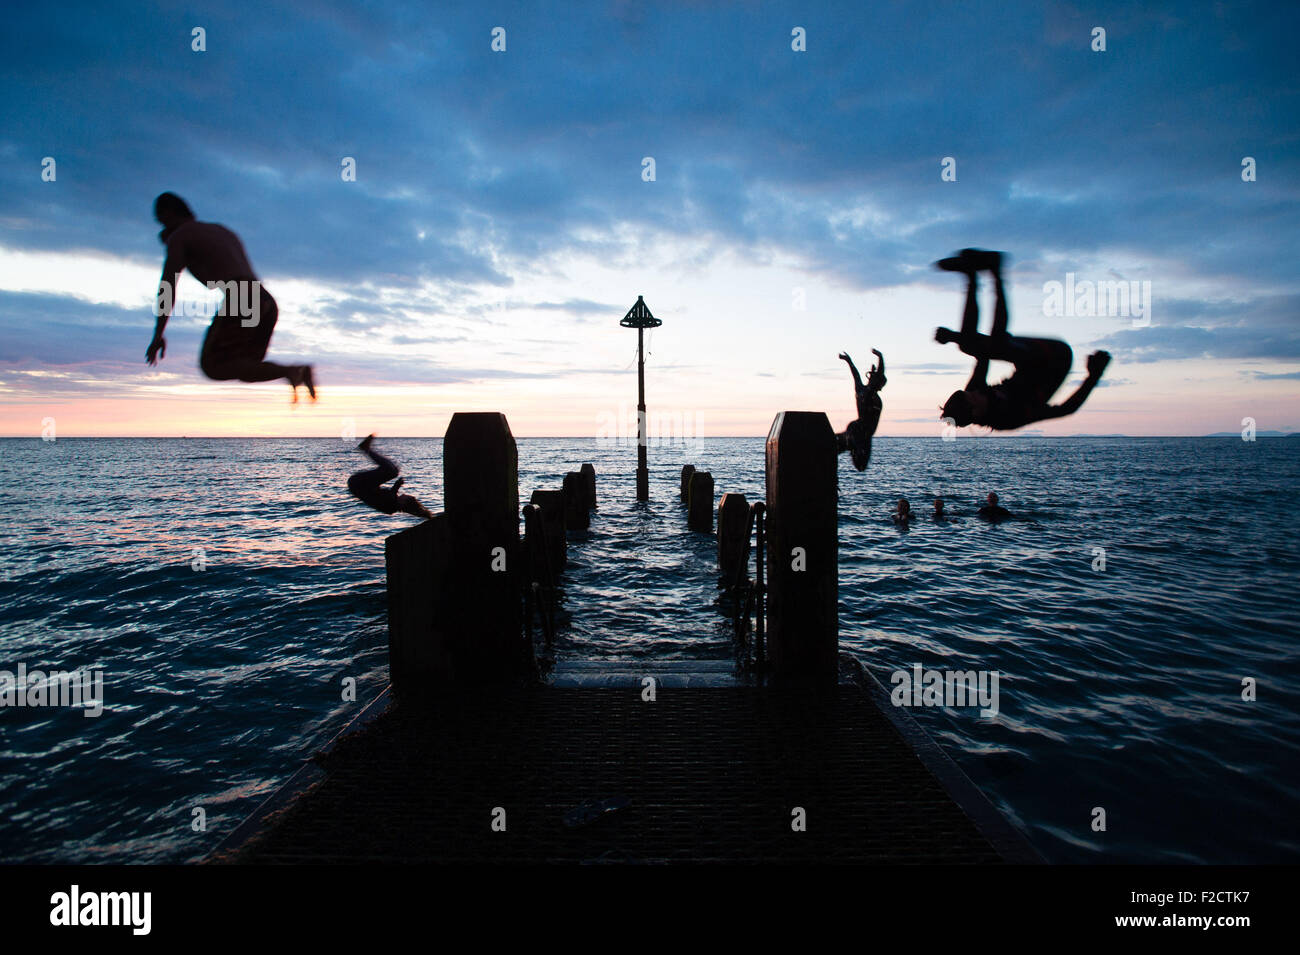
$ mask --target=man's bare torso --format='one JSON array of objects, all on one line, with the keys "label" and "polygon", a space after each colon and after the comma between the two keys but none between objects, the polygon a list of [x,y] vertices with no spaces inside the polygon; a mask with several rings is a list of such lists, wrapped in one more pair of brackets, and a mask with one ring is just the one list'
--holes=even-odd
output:
[{"label": "man's bare torso", "polygon": [[257,279],[240,240],[234,232],[219,224],[191,220],[178,227],[167,240],[168,260],[178,266],[177,271],[185,267],[203,284]]}]

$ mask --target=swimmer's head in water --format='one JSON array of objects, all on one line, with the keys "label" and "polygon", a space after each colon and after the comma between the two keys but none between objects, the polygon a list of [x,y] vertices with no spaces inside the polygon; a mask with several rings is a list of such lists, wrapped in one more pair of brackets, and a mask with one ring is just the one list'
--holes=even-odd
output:
[{"label": "swimmer's head in water", "polygon": [[996,493],[990,492],[986,499],[989,506],[998,506],[999,502],[999,498]]},{"label": "swimmer's head in water", "polygon": [[905,498],[899,498],[897,505],[897,512],[900,514],[906,514],[910,512],[910,502]]},{"label": "swimmer's head in water", "polygon": [[942,418],[951,419],[956,427],[964,427],[974,422],[973,411],[973,406],[967,393],[963,390],[958,390],[952,394],[942,408]]},{"label": "swimmer's head in water", "polygon": [[934,509],[936,513],[941,513],[944,508],[944,500],[941,498],[936,498],[934,501]]}]

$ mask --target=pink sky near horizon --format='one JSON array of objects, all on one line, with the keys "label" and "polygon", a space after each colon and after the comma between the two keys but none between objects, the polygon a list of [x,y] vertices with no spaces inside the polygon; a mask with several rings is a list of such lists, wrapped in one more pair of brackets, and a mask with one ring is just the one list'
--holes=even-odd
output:
[{"label": "pink sky near horizon", "polygon": [[[512,396],[512,383],[400,387],[398,395],[373,394],[378,389],[332,388],[323,380],[320,401],[291,404],[288,385],[179,385],[166,397],[53,398],[0,406],[0,435],[7,437],[39,436],[51,417],[58,437],[326,437],[373,432],[392,437],[442,436],[454,411],[499,411],[505,413],[516,437],[593,437],[635,433],[636,374],[633,368],[611,383],[624,393],[611,399],[593,395],[564,395],[562,409],[548,409],[536,381]],[[1098,389],[1077,415],[1011,434],[1125,434],[1137,436],[1189,436],[1240,430],[1244,418],[1253,418],[1258,431],[1294,431],[1299,418],[1291,381],[1276,381],[1237,397],[1208,393],[1124,397],[1125,388]],[[684,434],[691,437],[765,436],[775,414],[782,410],[825,410],[837,431],[854,416],[849,381],[819,380],[771,387],[762,409],[752,393],[744,403],[725,393],[702,394],[692,407],[672,402],[673,384],[647,366],[648,416],[651,436]],[[883,396],[885,411],[877,434],[883,436],[939,436],[942,427],[936,406],[953,384],[937,376],[924,379],[934,389],[932,399],[893,387],[893,373]],[[986,429],[964,429],[963,434],[986,434]],[[1078,373],[1061,391],[1066,394],[1077,381]]]}]

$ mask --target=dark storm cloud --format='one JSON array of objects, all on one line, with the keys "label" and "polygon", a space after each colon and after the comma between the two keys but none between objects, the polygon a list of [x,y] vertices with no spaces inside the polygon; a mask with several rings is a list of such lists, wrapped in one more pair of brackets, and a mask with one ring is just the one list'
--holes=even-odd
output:
[{"label": "dark storm cloud", "polygon": [[[616,226],[704,241],[699,266],[716,251],[736,250],[759,262],[776,251],[795,255],[827,280],[861,289],[942,278],[913,270],[964,245],[1009,249],[1019,278],[1057,278],[1042,266],[1124,249],[1125,262],[1149,258],[1216,281],[1228,296],[1293,285],[1297,233],[1295,116],[1300,114],[1291,47],[1299,14],[1267,6],[1001,4],[871,8],[852,2],[794,10],[785,4],[580,5],[552,1],[487,14],[477,6],[295,4],[274,8],[216,4],[192,11],[149,5],[20,6],[7,13],[0,62],[0,243],[31,250],[92,250],[159,260],[150,200],[165,187],[187,196],[198,214],[237,229],[269,285],[281,276],[392,289],[432,280],[451,286],[509,289],[516,267],[568,252],[633,263],[636,250]],[[1294,326],[1196,312],[1165,311],[1162,325],[1117,332],[1109,341],[1143,362],[1203,355],[1290,357],[1298,354]],[[392,329],[394,344],[418,340],[419,319],[362,296],[323,308],[326,322]],[[126,356],[125,346],[86,315],[70,354]],[[43,362],[58,328],[39,324],[4,340]],[[607,307],[576,298],[531,306],[565,311],[577,321]],[[1258,182],[1242,183],[1238,164],[1246,154],[1258,159]],[[489,29],[507,27],[508,52],[491,53]],[[1109,30],[1105,54],[1088,49],[1095,23]],[[790,52],[790,28],[807,29],[808,52]],[[58,182],[40,182],[39,161],[58,159]],[[190,29],[207,29],[207,53],[190,52]],[[940,182],[939,161],[956,157],[958,181]],[[358,182],[340,181],[340,159],[356,158]],[[657,182],[640,179],[644,156],[656,159]]]}]

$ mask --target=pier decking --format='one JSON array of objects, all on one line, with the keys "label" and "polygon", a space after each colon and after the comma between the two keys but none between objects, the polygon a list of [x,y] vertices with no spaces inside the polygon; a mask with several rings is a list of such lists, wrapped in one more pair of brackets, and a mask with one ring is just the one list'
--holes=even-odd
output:
[{"label": "pier decking", "polygon": [[[444,445],[446,512],[386,539],[391,688],[218,847],[211,861],[248,863],[535,862],[599,863],[738,862],[974,863],[1040,861],[1020,836],[854,657],[838,650],[837,442],[824,413],[781,412],[767,442],[767,502],[729,504],[719,556],[740,608],[756,593],[754,638],[746,637],[747,608],[737,618],[735,661],[582,661],[568,655],[539,683],[531,619],[564,565],[563,527],[587,527],[595,473],[568,472],[562,492],[540,490],[525,512],[526,548],[518,536],[517,449],[504,414],[454,414]],[[689,505],[697,531],[711,530],[714,489],[710,473],[690,469]],[[753,589],[745,582],[750,531],[758,533]],[[551,646],[550,610],[543,611],[543,630]]]},{"label": "pier decking", "polygon": [[[457,691],[418,701],[394,701],[368,724],[339,739],[320,760],[316,781],[284,806],[253,818],[215,856],[212,861],[250,863],[554,862],[583,863],[760,862],[981,863],[1036,861],[1036,857],[947,758],[879,706],[882,689],[849,663],[835,692],[812,693],[747,686],[729,677],[730,666],[668,664],[637,669],[595,664],[562,669],[548,686],[488,692]],[[643,701],[641,677],[656,678],[656,701]],[[806,832],[791,828],[796,806],[806,813]],[[493,831],[497,809],[505,811],[505,831]]]}]

